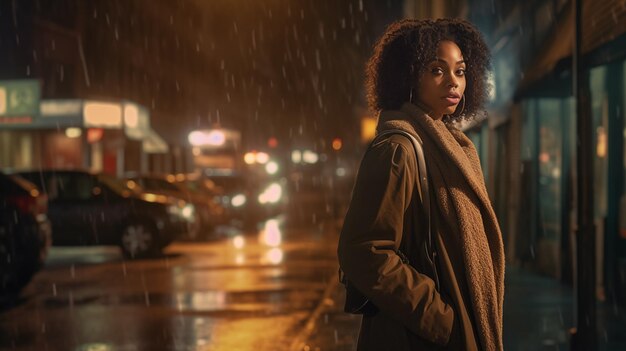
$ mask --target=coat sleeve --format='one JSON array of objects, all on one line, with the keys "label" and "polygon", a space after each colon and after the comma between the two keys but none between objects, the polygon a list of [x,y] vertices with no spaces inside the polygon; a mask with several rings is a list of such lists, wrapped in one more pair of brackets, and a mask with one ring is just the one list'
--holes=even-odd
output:
[{"label": "coat sleeve", "polygon": [[454,313],[450,305],[444,302],[437,291],[433,280],[402,261],[396,253],[402,239],[404,216],[409,205],[416,180],[417,168],[413,149],[397,142],[392,137],[376,143],[366,152],[359,169],[351,201],[339,240],[338,251],[339,263],[347,279],[376,305],[381,312],[401,322],[411,331],[426,340],[444,346],[448,343],[453,325]]}]

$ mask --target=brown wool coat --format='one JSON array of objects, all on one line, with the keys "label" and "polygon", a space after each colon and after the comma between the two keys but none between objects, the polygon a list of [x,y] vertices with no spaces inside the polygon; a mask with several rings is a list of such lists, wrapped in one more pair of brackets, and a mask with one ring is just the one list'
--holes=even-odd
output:
[{"label": "brown wool coat", "polygon": [[[438,292],[435,286],[434,275],[425,258],[424,247],[426,220],[421,212],[416,185],[417,168],[413,149],[409,140],[401,135],[385,136],[372,146],[362,160],[349,209],[346,216],[338,247],[339,262],[347,278],[379,308],[380,312],[373,317],[363,317],[357,351],[446,350],[502,350],[501,321],[503,293],[503,256],[500,233],[495,221],[496,228],[483,236],[492,237],[486,256],[492,257],[472,266],[473,272],[492,269],[496,274],[487,274],[484,282],[468,271],[467,259],[473,257],[464,252],[468,246],[458,228],[461,221],[453,212],[440,210],[450,207],[448,203],[438,204],[437,199],[443,192],[433,189],[431,178],[432,215],[436,225],[432,240],[436,243],[438,275],[441,286]],[[402,111],[383,112],[379,121],[378,131],[393,128],[399,128],[425,139],[424,149],[430,174],[438,174],[432,161],[432,140],[414,119],[418,116],[430,118],[413,105],[404,105]],[[394,251],[398,248],[409,257],[410,264],[404,264]],[[476,191],[483,199],[486,193],[482,179],[475,183],[483,186]],[[468,198],[473,198],[477,204],[461,203],[465,206],[482,207],[473,192]],[[486,293],[472,286],[478,284],[493,288]],[[486,215],[476,208],[485,217],[495,217],[489,203]],[[475,249],[484,256],[484,245]],[[465,167],[475,170],[481,168],[477,164]],[[469,159],[478,164],[476,157],[466,157],[463,162]],[[469,185],[465,192],[471,193]],[[486,220],[485,228],[491,226]]]}]

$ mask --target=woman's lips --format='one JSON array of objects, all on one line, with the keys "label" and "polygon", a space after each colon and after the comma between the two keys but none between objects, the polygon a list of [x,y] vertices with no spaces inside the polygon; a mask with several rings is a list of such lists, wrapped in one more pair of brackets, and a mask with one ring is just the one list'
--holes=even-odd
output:
[{"label": "woman's lips", "polygon": [[444,98],[450,105],[455,105],[459,103],[460,102],[460,98],[458,97],[448,96]]}]

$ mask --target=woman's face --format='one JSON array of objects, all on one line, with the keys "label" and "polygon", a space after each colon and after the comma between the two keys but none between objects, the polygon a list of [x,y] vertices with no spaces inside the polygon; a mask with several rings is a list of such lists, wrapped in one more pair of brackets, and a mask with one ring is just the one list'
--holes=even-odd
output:
[{"label": "woman's face", "polygon": [[419,78],[417,85],[417,101],[430,110],[429,113],[433,119],[440,119],[445,115],[450,115],[455,111],[464,93],[466,85],[465,71],[466,67],[460,48],[453,41],[441,41],[436,52],[436,58],[432,62],[428,63],[425,70]]}]

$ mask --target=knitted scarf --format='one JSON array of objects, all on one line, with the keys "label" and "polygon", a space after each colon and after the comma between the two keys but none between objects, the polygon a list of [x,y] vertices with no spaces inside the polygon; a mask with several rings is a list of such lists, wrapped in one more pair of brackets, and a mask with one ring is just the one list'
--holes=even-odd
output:
[{"label": "knitted scarf", "polygon": [[383,111],[380,116],[379,129],[397,128],[415,132],[422,138],[429,177],[434,189],[438,210],[449,223],[454,235],[461,237],[463,257],[471,302],[477,325],[477,329],[483,351],[503,350],[502,335],[505,261],[503,244],[499,225],[487,193],[478,156],[473,144],[463,132],[439,120],[434,120],[414,104],[405,103],[399,111]]}]

